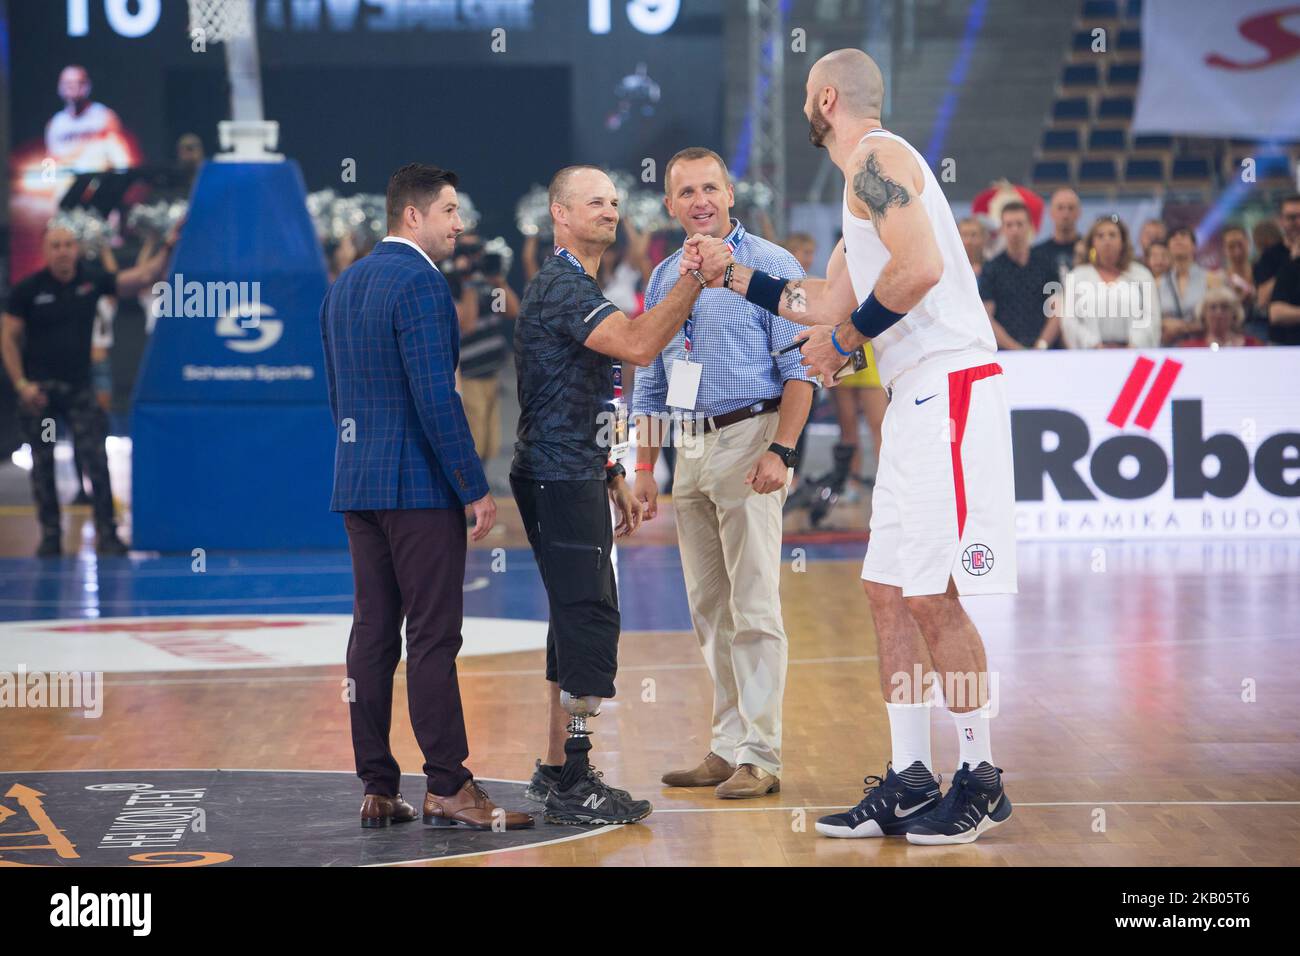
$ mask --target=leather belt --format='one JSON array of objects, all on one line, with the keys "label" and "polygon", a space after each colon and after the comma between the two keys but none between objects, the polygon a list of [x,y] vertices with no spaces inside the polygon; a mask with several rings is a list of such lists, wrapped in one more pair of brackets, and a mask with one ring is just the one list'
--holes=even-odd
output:
[{"label": "leather belt", "polygon": [[681,426],[685,434],[706,433],[765,414],[777,411],[782,400],[778,397],[762,400],[751,405],[711,418],[684,415],[681,420]]}]

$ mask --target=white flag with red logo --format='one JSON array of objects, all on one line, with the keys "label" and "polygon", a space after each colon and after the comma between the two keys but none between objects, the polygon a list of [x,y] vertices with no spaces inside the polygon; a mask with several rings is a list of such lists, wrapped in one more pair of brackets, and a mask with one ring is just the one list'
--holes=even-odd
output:
[{"label": "white flag with red logo", "polygon": [[1281,0],[1217,0],[1213,2],[1188,2],[1184,0],[1145,0],[1142,19],[1142,69],[1132,128],[1134,132],[1292,140],[1300,136],[1300,3]]}]

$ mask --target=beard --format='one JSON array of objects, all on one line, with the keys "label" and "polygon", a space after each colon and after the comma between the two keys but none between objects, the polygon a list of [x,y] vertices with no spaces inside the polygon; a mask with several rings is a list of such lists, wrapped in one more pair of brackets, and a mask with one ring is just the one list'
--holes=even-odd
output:
[{"label": "beard", "polygon": [[813,146],[819,148],[824,148],[826,139],[830,132],[830,126],[821,111],[818,104],[814,103],[809,121],[809,139]]}]

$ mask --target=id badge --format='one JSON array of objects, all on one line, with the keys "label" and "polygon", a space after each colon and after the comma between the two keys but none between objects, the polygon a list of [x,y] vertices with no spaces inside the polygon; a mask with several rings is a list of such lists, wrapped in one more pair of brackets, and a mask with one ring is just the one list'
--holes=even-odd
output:
[{"label": "id badge", "polygon": [[673,362],[669,377],[669,385],[666,401],[667,405],[691,411],[695,410],[702,371],[702,364],[676,358]]}]

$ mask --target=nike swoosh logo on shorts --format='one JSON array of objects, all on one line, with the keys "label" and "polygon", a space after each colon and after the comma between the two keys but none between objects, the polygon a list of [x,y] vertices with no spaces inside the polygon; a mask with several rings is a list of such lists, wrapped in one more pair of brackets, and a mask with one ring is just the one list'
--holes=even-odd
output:
[{"label": "nike swoosh logo on shorts", "polygon": [[923,399],[919,398],[915,400],[915,404],[919,405],[924,403],[935,397],[939,393],[936,393]]}]

